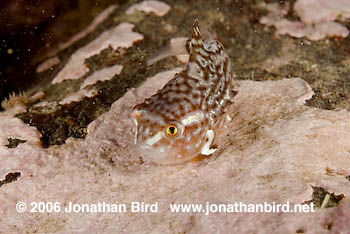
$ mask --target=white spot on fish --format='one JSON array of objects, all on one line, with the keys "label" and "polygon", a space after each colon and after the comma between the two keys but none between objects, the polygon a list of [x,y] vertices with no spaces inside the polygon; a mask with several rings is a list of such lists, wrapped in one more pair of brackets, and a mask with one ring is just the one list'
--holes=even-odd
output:
[{"label": "white spot on fish", "polygon": [[208,43],[204,43],[204,44],[203,46],[206,51],[215,52],[213,53],[217,52],[218,48],[218,46],[216,42],[215,41],[211,41]]},{"label": "white spot on fish", "polygon": [[209,55],[206,51],[201,48],[200,47],[198,51],[201,55],[205,56],[209,56]]},{"label": "white spot on fish", "polygon": [[150,128],[151,127],[147,127],[144,132],[145,136],[149,136]]},{"label": "white spot on fish", "polygon": [[209,67],[211,71],[212,72],[216,72],[216,68],[214,63],[213,62],[209,60]]},{"label": "white spot on fish", "polygon": [[185,126],[189,125],[193,123],[202,121],[204,118],[204,113],[202,111],[198,111],[200,112],[191,113],[186,116],[186,117],[181,120],[181,123]]},{"label": "white spot on fish", "polygon": [[199,140],[196,144],[195,147],[197,148],[201,145],[202,141],[203,140]]},{"label": "white spot on fish", "polygon": [[194,135],[196,135],[200,133],[202,128],[200,127],[196,128],[192,133]]},{"label": "white spot on fish", "polygon": [[193,147],[191,145],[187,144],[185,147],[186,150],[189,150]]},{"label": "white spot on fish", "polygon": [[190,88],[188,86],[184,85],[180,85],[179,90],[182,91],[186,91]]},{"label": "white spot on fish", "polygon": [[188,65],[189,68],[188,75],[193,78],[198,79],[202,79],[203,77],[203,71],[199,66],[199,65],[193,62],[189,62]]},{"label": "white spot on fish", "polygon": [[146,140],[146,144],[150,146],[152,146],[156,143],[163,138],[163,134],[162,132],[158,132],[157,134],[150,138]]},{"label": "white spot on fish", "polygon": [[203,56],[197,55],[197,59],[202,67],[206,67],[208,63],[207,60],[202,57]]}]

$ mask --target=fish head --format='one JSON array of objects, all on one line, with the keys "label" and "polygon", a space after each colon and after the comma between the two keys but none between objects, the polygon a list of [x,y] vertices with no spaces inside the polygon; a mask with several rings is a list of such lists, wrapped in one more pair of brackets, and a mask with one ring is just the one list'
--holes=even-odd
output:
[{"label": "fish head", "polygon": [[[137,106],[133,109],[132,119],[136,126],[134,142],[135,142],[138,153],[145,159],[153,161],[160,164],[175,164],[190,160],[200,155],[203,147],[208,140],[206,134],[206,130],[203,126],[203,121],[192,121],[192,124],[187,124],[190,120],[181,121],[174,119],[167,119],[156,113],[143,110]],[[186,117],[191,119],[200,118],[198,114],[191,117]]]}]

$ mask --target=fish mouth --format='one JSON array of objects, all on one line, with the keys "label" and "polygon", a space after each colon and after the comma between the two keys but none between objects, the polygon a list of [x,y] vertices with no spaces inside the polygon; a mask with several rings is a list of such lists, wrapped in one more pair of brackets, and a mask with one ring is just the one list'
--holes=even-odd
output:
[{"label": "fish mouth", "polygon": [[165,164],[171,164],[171,161],[172,160],[168,159],[172,157],[166,152],[168,152],[167,150],[163,150],[163,151],[159,149],[146,144],[142,145],[138,145],[137,148],[137,152],[145,159],[156,162],[156,163]]},{"label": "fish mouth", "polygon": [[[145,160],[153,161],[154,162],[158,164],[165,165],[174,165],[183,163],[192,159],[200,155],[200,152],[183,152],[183,149],[176,149],[165,146],[161,148],[157,147],[153,147],[146,144],[139,144],[137,147],[137,153]],[[178,156],[181,155],[180,157]]]}]

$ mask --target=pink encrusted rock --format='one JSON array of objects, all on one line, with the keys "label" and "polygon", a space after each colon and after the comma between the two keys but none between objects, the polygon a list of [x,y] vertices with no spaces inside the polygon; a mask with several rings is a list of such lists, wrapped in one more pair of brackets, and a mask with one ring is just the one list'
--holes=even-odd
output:
[{"label": "pink encrusted rock", "polygon": [[109,80],[115,75],[119,75],[121,72],[123,68],[123,66],[121,65],[116,65],[114,66],[102,69],[98,71],[97,71],[90,76],[86,78],[81,86],[81,90],[82,89],[90,85],[92,85],[98,82],[99,81],[104,81]]},{"label": "pink encrusted rock", "polygon": [[326,0],[298,0],[294,5],[294,10],[298,15],[303,23],[308,24],[306,25],[316,24],[324,22],[334,21],[338,18],[344,20],[350,17],[350,1],[346,0],[330,0],[332,1]]},{"label": "pink encrusted rock", "polygon": [[45,61],[38,66],[36,70],[37,73],[39,73],[49,69],[55,65],[57,65],[60,61],[58,57],[56,56],[51,58],[50,58]]},{"label": "pink encrusted rock", "polygon": [[[287,34],[293,37],[300,38],[305,37],[314,41],[323,39],[327,37],[347,37],[349,33],[347,28],[339,23],[332,21],[337,17],[332,17],[336,12],[340,12],[339,8],[341,0],[338,3],[338,7],[330,8],[326,6],[330,4],[333,5],[333,2],[326,3],[326,1],[320,1],[320,4],[312,0],[300,0],[295,3],[294,9],[301,18],[302,22],[288,20],[282,17],[286,14],[286,10],[275,5],[264,5],[263,7],[269,10],[269,14],[260,18],[260,23],[268,26],[272,26],[276,27],[277,33],[281,35]],[[327,17],[328,12],[331,16]],[[324,15],[318,13],[321,11]],[[316,6],[318,10],[314,10]],[[311,17],[315,15],[315,19]],[[309,3],[313,3],[310,6]],[[344,10],[345,13],[348,10]]]},{"label": "pink encrusted rock", "polygon": [[114,50],[120,47],[124,48],[128,48],[132,46],[135,41],[143,40],[143,36],[139,33],[131,31],[135,25],[128,23],[121,23],[116,27],[104,32],[98,37],[94,40],[88,44],[74,52],[65,66],[57,75],[52,81],[52,85],[53,84],[59,83],[67,79],[77,79],[81,77],[86,74],[89,70],[85,65],[84,60],[94,55],[99,54],[102,50],[107,49],[110,45]]},{"label": "pink encrusted rock", "polygon": [[167,4],[161,1],[155,0],[145,0],[145,1],[133,5],[129,8],[127,9],[126,13],[128,14],[132,14],[136,11],[142,11],[147,13],[151,12],[157,15],[158,16],[163,16],[168,13],[169,9],[170,11],[170,6]]},{"label": "pink encrusted rock", "polygon": [[27,125],[20,120],[21,119],[16,118],[11,115],[0,115],[0,153],[1,155],[1,150],[4,146],[8,144],[8,138],[25,140],[28,144],[40,145],[40,139],[41,135],[35,127],[31,127]]},{"label": "pink encrusted rock", "polygon": [[78,102],[84,98],[85,97],[92,97],[96,95],[98,91],[94,89],[82,89],[75,92],[76,93],[71,94],[59,102],[60,105],[63,105],[68,104],[74,102]]},{"label": "pink encrusted rock", "polygon": [[334,221],[330,223],[334,223],[332,227],[334,229],[336,234],[346,233],[347,232],[336,231],[338,230],[342,230],[350,232],[350,201],[348,200],[344,202],[341,205],[335,209],[334,214],[334,220],[328,220],[330,221]]},{"label": "pink encrusted rock", "polygon": [[299,38],[304,37],[314,41],[323,39],[327,37],[348,37],[349,32],[346,28],[338,23],[334,22],[326,22],[320,23],[314,26],[308,26],[300,22],[294,22],[284,19],[274,24],[277,30],[277,33],[282,35],[287,34],[293,37]]},{"label": "pink encrusted rock", "polygon": [[112,5],[110,6],[104,10],[99,14],[94,19],[89,25],[89,26],[82,31],[72,37],[71,39],[64,43],[60,44],[59,44],[57,49],[50,52],[47,56],[53,56],[57,54],[59,52],[67,48],[76,42],[84,37],[91,32],[97,28],[97,26],[105,20],[114,12],[117,7],[117,5]]},{"label": "pink encrusted rock", "polygon": [[[324,227],[328,220],[335,221],[331,232],[338,233],[347,233],[348,227],[345,221],[349,213],[347,203],[342,203],[336,208],[316,209],[316,213],[248,213],[214,212],[207,215],[202,212],[170,212],[169,204],[230,204],[235,202],[254,203],[287,203],[293,204],[310,200],[312,193],[310,185],[321,186],[331,192],[343,193],[346,197],[350,195],[349,181],[344,177],[350,166],[350,113],[346,111],[330,111],[304,106],[304,101],[312,96],[313,92],[304,80],[297,78],[261,82],[247,81],[236,81],[236,88],[238,94],[229,110],[232,120],[219,137],[217,153],[200,161],[195,161],[173,166],[161,166],[147,161],[143,162],[135,152],[135,147],[133,143],[134,126],[130,118],[131,108],[160,89],[179,69],[158,74],[136,89],[130,90],[112,105],[110,111],[102,115],[89,125],[86,139],[68,139],[66,144],[45,149],[25,143],[20,147],[10,149],[5,147],[4,152],[0,154],[0,178],[4,178],[8,172],[16,170],[22,173],[18,181],[3,185],[0,189],[0,229],[5,233],[100,233],[151,233],[295,233],[299,230],[309,233],[330,233]],[[18,213],[15,209],[17,201],[24,201],[29,205],[32,201],[58,202],[63,210],[71,202],[78,204],[91,204],[101,202],[127,205],[128,212],[68,213],[70,212]],[[130,203],[136,201],[152,204],[158,202],[158,212],[130,213]],[[335,173],[330,176],[329,167]]]}]

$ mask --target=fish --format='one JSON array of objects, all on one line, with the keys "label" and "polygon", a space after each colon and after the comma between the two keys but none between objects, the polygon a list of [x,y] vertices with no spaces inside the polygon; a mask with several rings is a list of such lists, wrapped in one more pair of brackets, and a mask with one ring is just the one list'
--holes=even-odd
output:
[{"label": "fish", "polygon": [[237,91],[234,91],[233,76],[230,59],[221,43],[213,38],[210,34],[205,37],[201,35],[198,18],[193,24],[191,37],[186,45],[189,55],[189,59],[181,72],[177,73],[174,77],[152,96],[144,100],[144,102],[136,105],[132,110],[131,118],[136,126],[134,142],[137,150],[143,159],[152,161],[156,163],[165,165],[178,164],[191,160],[200,155],[210,155],[217,151],[213,144],[216,135],[220,130],[230,119],[226,112],[229,105],[232,104]]}]

